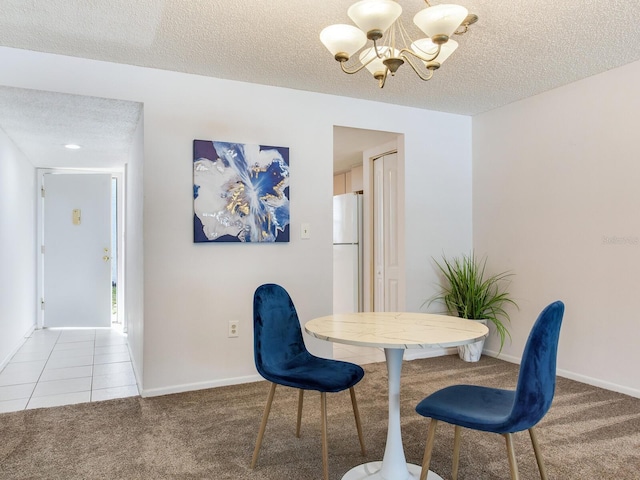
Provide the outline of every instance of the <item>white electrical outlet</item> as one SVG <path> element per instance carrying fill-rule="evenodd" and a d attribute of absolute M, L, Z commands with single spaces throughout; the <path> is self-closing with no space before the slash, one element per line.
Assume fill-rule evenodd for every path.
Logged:
<path fill-rule="evenodd" d="M 238 337 L 239 335 L 239 322 L 237 321 L 229 321 L 228 326 L 228 337 L 231 338 Z"/>

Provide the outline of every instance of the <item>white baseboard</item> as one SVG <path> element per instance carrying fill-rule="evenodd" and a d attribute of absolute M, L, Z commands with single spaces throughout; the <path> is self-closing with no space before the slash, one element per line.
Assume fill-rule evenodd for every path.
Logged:
<path fill-rule="evenodd" d="M 232 378 L 213 381 L 201 382 L 151 389 L 145 389 L 139 388 L 142 397 L 151 397 L 184 392 L 248 383 L 264 380 L 259 374 Z M 428 358 L 456 353 L 457 355 L 457 348 L 446 348 L 442 349 L 409 349 L 405 350 L 404 360 L 410 361 L 421 358 Z"/>
<path fill-rule="evenodd" d="M 256 374 L 247 376 L 211 381 L 186 384 L 154 389 L 148 389 L 144 390 L 139 387 L 142 397 L 150 397 L 184 392 L 246 383 L 250 383 L 263 380 L 261 376 Z M 561 369 L 557 369 L 557 375 L 559 376 L 604 389 L 628 395 L 633 397 L 640 398 L 640 390 L 624 386 L 587 376 Z M 446 355 L 457 354 L 457 348 L 430 349 L 409 349 L 405 350 L 404 360 L 409 361 L 424 358 L 429 358 Z M 520 365 L 520 358 L 493 351 L 485 350 L 482 354 Z"/>
<path fill-rule="evenodd" d="M 259 374 L 246 376 L 230 378 L 221 380 L 201 382 L 151 389 L 143 389 L 138 385 L 142 397 L 151 397 L 184 392 L 248 383 L 265 380 Z M 450 348 L 446 349 L 406 349 L 404 359 L 408 361 L 423 358 L 427 358 L 446 355 L 457 352 L 457 348 Z"/>
<path fill-rule="evenodd" d="M 151 397 L 184 392 L 220 387 L 253 382 L 264 380 L 259 374 L 218 380 L 177 385 L 168 387 L 148 389 L 140 389 L 141 397 Z"/>
<path fill-rule="evenodd" d="M 635 389 L 603 380 L 579 374 L 558 368 L 557 375 L 566 378 L 615 392 L 625 394 L 633 397 L 640 398 L 640 389 Z"/>
<path fill-rule="evenodd" d="M 506 362 L 517 364 L 519 365 L 521 361 L 521 359 L 522 358 L 509 355 L 507 355 L 503 353 L 499 353 L 496 351 L 488 350 L 484 349 L 486 350 L 483 350 L 482 354 L 485 355 L 503 360 L 508 361 Z"/>
<path fill-rule="evenodd" d="M 22 336 L 18 343 L 2 361 L 0 361 L 0 371 L 2 371 L 11 360 L 12 358 L 24 344 L 34 331 L 36 327 L 35 323 L 34 325 L 30 326 L 26 332 Z"/>
<path fill-rule="evenodd" d="M 631 388 L 603 380 L 580 374 L 563 369 L 557 369 L 557 375 L 561 377 L 573 380 L 593 386 L 638 398 L 640 398 L 640 389 Z M 521 358 L 511 356 L 502 354 L 498 355 L 498 353 L 494 351 L 488 351 L 484 350 L 483 354 L 504 360 L 511 363 L 520 364 Z"/>

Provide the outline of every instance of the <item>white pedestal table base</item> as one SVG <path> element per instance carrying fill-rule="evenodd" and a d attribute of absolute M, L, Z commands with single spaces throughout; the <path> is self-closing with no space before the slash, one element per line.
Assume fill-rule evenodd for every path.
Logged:
<path fill-rule="evenodd" d="M 385 479 L 380 472 L 382 465 L 382 461 L 376 461 L 357 466 L 348 471 L 342 478 L 342 480 L 419 480 L 421 470 L 421 466 L 413 464 L 407 464 L 408 476 L 403 479 Z M 430 470 L 427 477 L 427 480 L 444 480 L 440 476 Z"/>
<path fill-rule="evenodd" d="M 402 441 L 400 419 L 400 379 L 404 350 L 399 348 L 385 348 L 385 355 L 388 374 L 389 402 L 388 407 L 389 411 L 387 437 L 383 461 L 370 462 L 353 468 L 342 477 L 343 480 L 362 480 L 366 479 L 377 480 L 419 480 L 422 466 L 406 463 Z M 433 472 L 429 472 L 427 480 L 442 480 L 442 478 Z"/>

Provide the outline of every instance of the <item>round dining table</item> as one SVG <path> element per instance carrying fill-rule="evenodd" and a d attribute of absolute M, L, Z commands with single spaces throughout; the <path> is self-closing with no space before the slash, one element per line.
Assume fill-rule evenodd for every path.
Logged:
<path fill-rule="evenodd" d="M 424 349 L 445 348 L 472 343 L 488 336 L 488 328 L 482 323 L 445 315 L 422 313 L 396 312 L 360 312 L 356 313 L 335 314 L 310 320 L 305 325 L 305 332 L 318 339 L 344 344 L 368 347 L 384 348 L 388 375 L 388 424 L 386 444 L 382 461 L 369 462 L 352 468 L 341 478 L 345 480 L 402 480 L 419 479 L 421 466 L 406 462 L 402 441 L 400 421 L 400 379 L 403 355 L 405 349 Z M 426 480 L 443 480 L 440 476 L 430 471 Z"/>

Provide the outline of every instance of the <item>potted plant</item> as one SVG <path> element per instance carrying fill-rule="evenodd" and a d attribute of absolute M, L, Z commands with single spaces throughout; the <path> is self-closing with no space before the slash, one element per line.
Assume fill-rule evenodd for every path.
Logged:
<path fill-rule="evenodd" d="M 441 286 L 441 291 L 429 300 L 429 305 L 435 301 L 443 301 L 450 315 L 454 314 L 462 318 L 489 322 L 493 324 L 500 338 L 500 352 L 506 337 L 510 335 L 506 325 L 511 322 L 509 314 L 505 307 L 509 304 L 518 307 L 515 301 L 511 299 L 506 289 L 509 277 L 514 275 L 508 271 L 492 275 L 485 275 L 487 258 L 478 259 L 473 252 L 469 255 L 463 254 L 459 257 L 447 258 L 443 255 L 442 264 L 433 259 L 443 276 L 445 281 Z M 459 354 L 462 359 L 468 361 L 478 361 L 480 357 L 484 343 L 484 339 L 473 344 L 458 347 Z"/>

